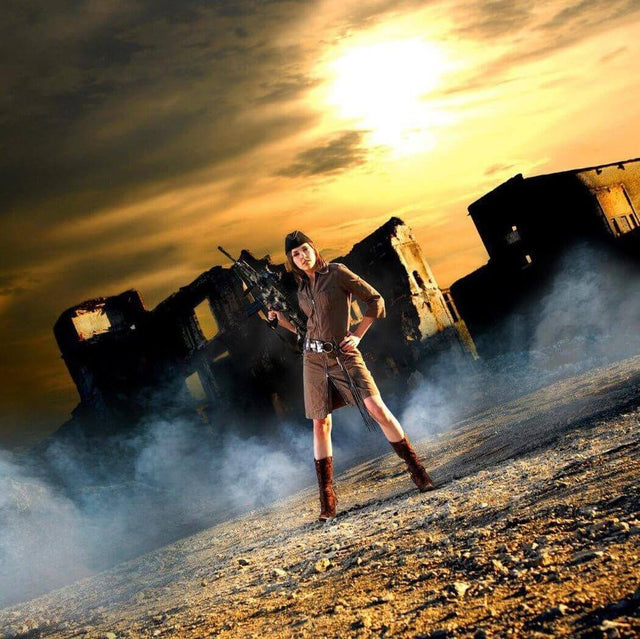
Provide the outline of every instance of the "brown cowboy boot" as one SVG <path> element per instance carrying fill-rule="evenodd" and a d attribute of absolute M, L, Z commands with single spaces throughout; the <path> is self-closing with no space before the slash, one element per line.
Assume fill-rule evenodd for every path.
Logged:
<path fill-rule="evenodd" d="M 412 479 L 421 492 L 424 492 L 435 489 L 435 485 L 419 460 L 406 435 L 398 442 L 390 442 L 390 443 L 397 455 L 405 461 Z"/>
<path fill-rule="evenodd" d="M 336 512 L 337 496 L 333 487 L 333 458 L 332 456 L 317 460 L 314 459 L 319 488 L 319 493 L 321 509 L 319 520 L 324 521 L 335 518 Z"/>

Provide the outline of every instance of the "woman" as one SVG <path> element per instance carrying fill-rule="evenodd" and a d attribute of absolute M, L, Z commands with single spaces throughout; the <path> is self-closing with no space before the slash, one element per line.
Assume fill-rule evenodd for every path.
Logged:
<path fill-rule="evenodd" d="M 306 417 L 313 420 L 314 458 L 320 493 L 320 521 L 335 518 L 337 497 L 333 488 L 333 463 L 331 437 L 331 414 L 333 410 L 356 401 L 342 364 L 362 398 L 367 411 L 379 426 L 395 451 L 406 463 L 412 479 L 422 492 L 433 489 L 434 485 L 415 453 L 400 424 L 384 403 L 358 348 L 359 343 L 375 319 L 385 316 L 384 301 L 377 291 L 342 264 L 326 262 L 306 235 L 299 231 L 294 231 L 285 238 L 285 251 L 291 268 L 298 284 L 298 302 L 307 317 L 307 331 L 304 344 L 303 371 L 305 411 Z M 350 329 L 350 310 L 352 294 L 367 304 L 367 309 L 364 317 L 353 333 Z M 269 320 L 277 319 L 280 325 L 295 333 L 295 328 L 280 311 L 270 310 L 268 314 Z"/>

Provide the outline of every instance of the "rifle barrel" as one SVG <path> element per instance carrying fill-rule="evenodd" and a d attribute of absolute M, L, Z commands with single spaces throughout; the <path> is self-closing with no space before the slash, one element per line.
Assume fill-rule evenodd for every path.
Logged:
<path fill-rule="evenodd" d="M 235 263 L 237 260 L 234 259 L 223 247 L 219 246 L 218 245 L 218 250 L 220 251 L 233 262 Z"/>

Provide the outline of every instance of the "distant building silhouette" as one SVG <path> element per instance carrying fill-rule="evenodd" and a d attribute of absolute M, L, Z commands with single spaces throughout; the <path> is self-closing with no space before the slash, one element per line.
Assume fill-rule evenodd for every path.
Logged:
<path fill-rule="evenodd" d="M 536 305 L 544 291 L 544 287 L 559 258 L 573 245 L 583 243 L 600 246 L 604 250 L 631 257 L 639 256 L 640 238 L 640 158 L 609 164 L 526 178 L 519 174 L 500 185 L 470 205 L 468 210 L 490 257 L 486 265 L 455 282 L 451 288 L 452 296 L 476 343 L 481 355 L 493 355 L 513 346 L 504 337 L 505 321 L 522 320 L 520 335 L 522 349 L 527 347 L 527 321 L 536 311 Z"/>

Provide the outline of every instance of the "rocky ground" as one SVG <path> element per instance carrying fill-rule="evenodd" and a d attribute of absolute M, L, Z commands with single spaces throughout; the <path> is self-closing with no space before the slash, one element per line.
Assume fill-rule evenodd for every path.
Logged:
<path fill-rule="evenodd" d="M 0 611 L 1 637 L 315 637 L 397 636 L 406 637 L 576 636 L 581 637 L 640 637 L 640 357 L 568 379 L 478 415 L 417 446 L 439 488 L 423 495 L 413 489 L 397 457 L 388 455 L 353 467 L 338 476 L 339 518 L 325 525 L 315 521 L 318 507 L 314 488 L 269 507 L 214 527 L 46 596 Z"/>

